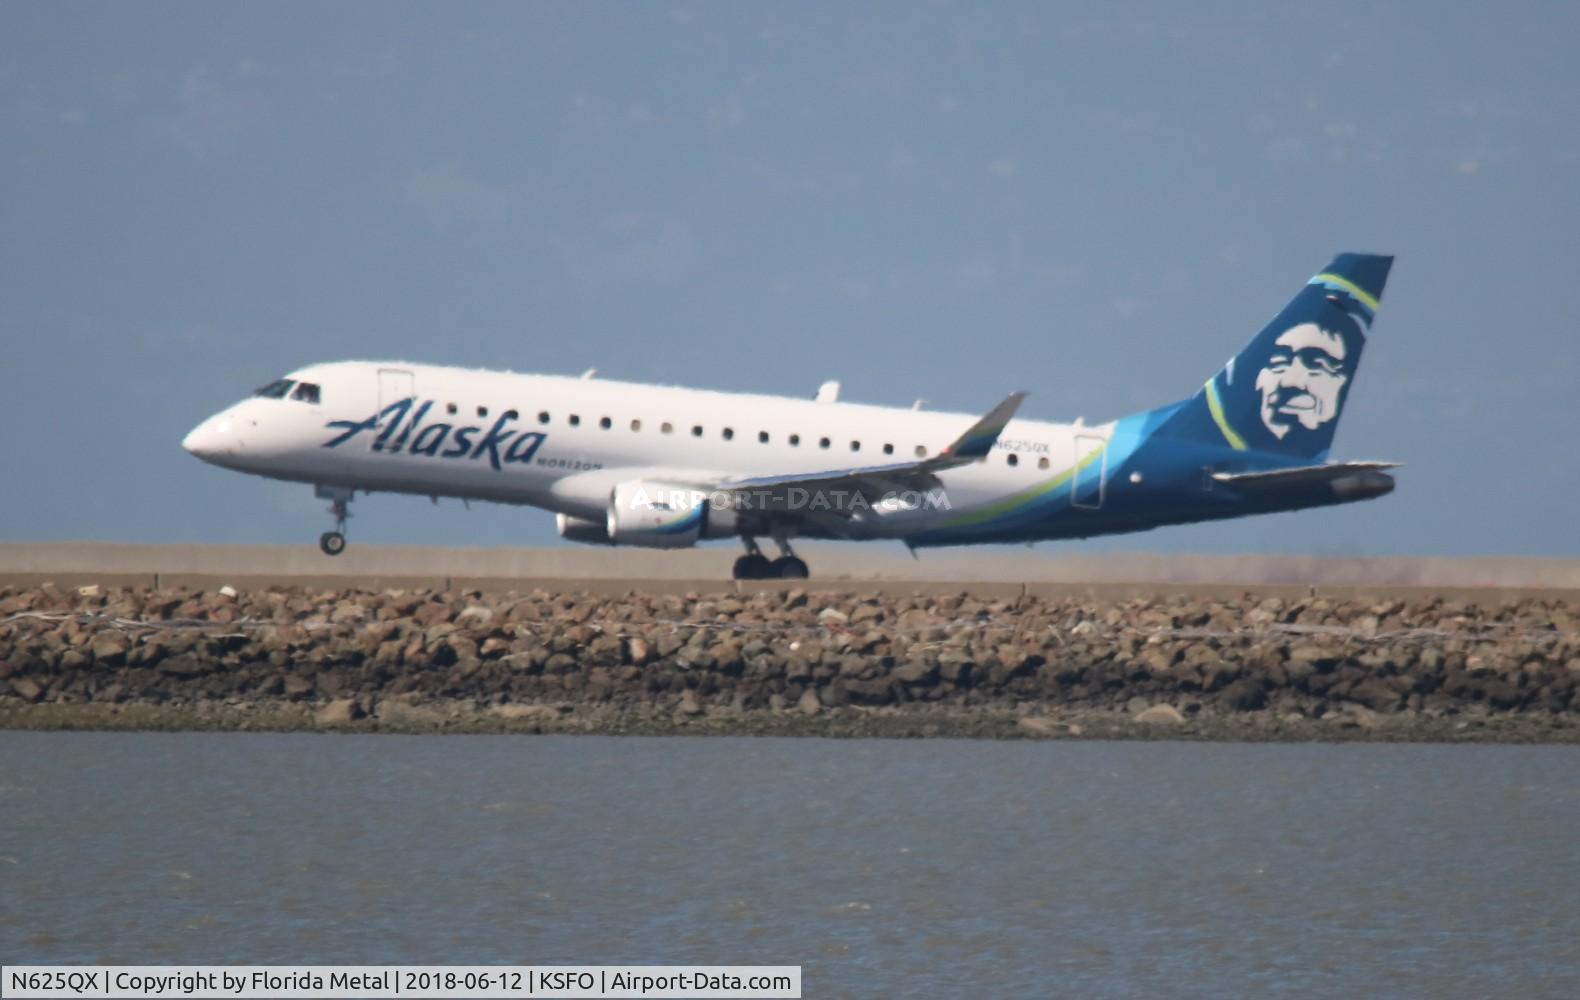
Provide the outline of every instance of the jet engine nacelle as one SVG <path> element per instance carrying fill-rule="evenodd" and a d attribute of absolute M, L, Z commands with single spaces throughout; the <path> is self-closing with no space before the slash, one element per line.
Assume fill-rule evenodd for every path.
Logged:
<path fill-rule="evenodd" d="M 700 538 L 726 537 L 735 533 L 734 511 L 713 506 L 706 491 L 678 484 L 641 480 L 634 480 L 617 485 L 612 493 L 606 520 L 606 534 L 611 544 L 656 548 L 677 548 L 693 546 Z"/>
<path fill-rule="evenodd" d="M 612 545 L 605 522 L 583 519 L 561 513 L 556 515 L 558 534 L 568 540 L 589 544 Z"/>

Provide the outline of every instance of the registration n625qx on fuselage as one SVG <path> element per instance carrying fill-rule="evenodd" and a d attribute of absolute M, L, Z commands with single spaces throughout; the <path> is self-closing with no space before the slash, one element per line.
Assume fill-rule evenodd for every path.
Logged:
<path fill-rule="evenodd" d="M 707 539 L 738 538 L 747 548 L 733 568 L 737 578 L 806 577 L 808 566 L 791 551 L 792 539 L 896 540 L 919 547 L 1075 538 L 1364 500 L 1391 492 L 1390 462 L 1327 462 L 1328 453 L 1389 273 L 1391 257 L 1345 253 L 1316 275 L 1245 348 L 1187 399 L 1099 424 L 1045 422 L 1016 416 L 1024 393 L 1014 392 L 983 416 L 839 402 L 837 384 L 827 383 L 814 399 L 730 393 L 565 376 L 520 374 L 394 362 L 342 361 L 302 367 L 203 422 L 184 439 L 184 448 L 206 462 L 247 473 L 312 484 L 331 505 L 337 526 L 319 539 L 324 553 L 342 552 L 347 504 L 355 493 L 394 492 L 528 505 L 556 513 L 562 536 L 588 543 L 667 548 L 687 547 Z M 771 561 L 758 548 L 760 537 L 774 540 L 780 555 Z"/>

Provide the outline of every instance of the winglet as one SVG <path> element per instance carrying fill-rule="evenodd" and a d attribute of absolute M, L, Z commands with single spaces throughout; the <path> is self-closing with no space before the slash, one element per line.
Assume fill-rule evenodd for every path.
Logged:
<path fill-rule="evenodd" d="M 1010 421 L 1027 394 L 1019 391 L 1012 393 L 944 450 L 938 457 L 960 460 L 976 460 L 985 457 L 991 450 L 999 436 Z"/>

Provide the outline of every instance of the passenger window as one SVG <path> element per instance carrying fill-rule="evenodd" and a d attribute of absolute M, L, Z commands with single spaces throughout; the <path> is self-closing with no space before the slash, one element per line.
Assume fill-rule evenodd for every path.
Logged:
<path fill-rule="evenodd" d="M 892 455 L 894 452 L 894 447 L 892 443 L 886 443 L 883 447 L 883 453 L 886 455 Z"/>
<path fill-rule="evenodd" d="M 580 420 L 579 415 L 571 414 L 568 418 L 568 423 L 572 426 L 579 426 Z"/>
<path fill-rule="evenodd" d="M 701 425 L 694 425 L 692 429 L 692 434 L 697 437 L 701 437 L 705 431 Z"/>
<path fill-rule="evenodd" d="M 722 430 L 722 437 L 726 440 L 733 440 L 734 432 L 732 428 L 727 427 Z"/>
<path fill-rule="evenodd" d="M 1045 456 L 1038 459 L 1038 467 L 1040 470 L 1044 470 L 1048 469 L 1050 465 L 1050 461 L 1048 457 Z"/>
<path fill-rule="evenodd" d="M 550 414 L 546 411 L 541 411 L 538 415 L 538 422 L 545 425 L 550 422 Z"/>
<path fill-rule="evenodd" d="M 641 419 L 633 419 L 631 422 L 630 427 L 633 432 L 639 432 L 641 429 Z"/>
<path fill-rule="evenodd" d="M 660 428 L 662 433 L 669 434 L 673 432 L 673 424 L 667 421 L 662 423 Z"/>
<path fill-rule="evenodd" d="M 1018 464 L 1018 455 L 1014 453 L 1010 453 L 1007 457 L 1007 464 L 1012 467 L 1019 465 Z"/>
<path fill-rule="evenodd" d="M 765 431 L 760 431 L 758 437 L 759 442 L 764 444 L 769 443 L 770 439 L 769 433 Z"/>
<path fill-rule="evenodd" d="M 289 379 L 279 379 L 256 390 L 253 395 L 260 398 L 282 399 L 286 396 L 294 383 Z"/>
<path fill-rule="evenodd" d="M 921 458 L 925 457 L 927 453 L 927 448 L 923 445 L 917 445 L 914 452 L 917 458 Z"/>
<path fill-rule="evenodd" d="M 302 382 L 297 385 L 291 396 L 293 400 L 303 401 L 317 406 L 320 402 L 320 387 L 316 384 Z"/>
<path fill-rule="evenodd" d="M 476 409 L 477 416 L 480 418 L 486 418 L 488 415 L 488 408 L 484 406 L 478 406 Z"/>
<path fill-rule="evenodd" d="M 455 403 L 452 402 L 447 404 L 446 409 L 447 413 L 451 415 L 457 414 L 458 408 Z"/>
<path fill-rule="evenodd" d="M 861 449 L 861 445 L 859 441 L 852 440 L 850 443 L 850 450 L 853 452 L 857 452 Z"/>
<path fill-rule="evenodd" d="M 791 434 L 788 439 L 790 446 L 799 446 L 800 442 L 800 434 Z"/>
<path fill-rule="evenodd" d="M 827 437 L 822 437 L 819 441 L 819 447 L 825 449 L 829 448 L 831 444 L 831 440 Z"/>
<path fill-rule="evenodd" d="M 607 430 L 612 428 L 612 419 L 606 416 L 600 419 L 600 428 Z"/>

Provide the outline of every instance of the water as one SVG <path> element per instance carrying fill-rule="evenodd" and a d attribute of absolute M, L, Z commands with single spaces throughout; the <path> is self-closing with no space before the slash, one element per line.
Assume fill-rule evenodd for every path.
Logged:
<path fill-rule="evenodd" d="M 832 741 L 787 739 L 30 733 L 0 732 L 0 957 L 9 962 L 196 963 L 635 963 L 802 964 L 806 996 L 1058 994 L 1108 996 L 1580 996 L 1580 747 Z"/>

